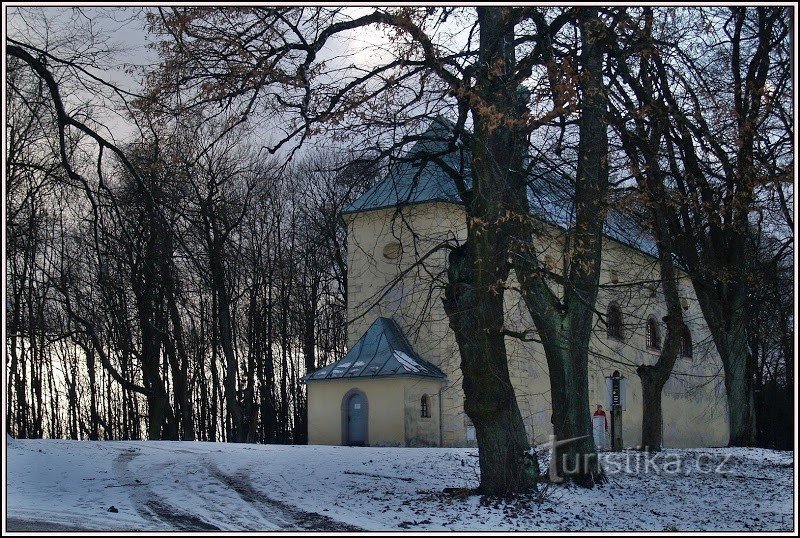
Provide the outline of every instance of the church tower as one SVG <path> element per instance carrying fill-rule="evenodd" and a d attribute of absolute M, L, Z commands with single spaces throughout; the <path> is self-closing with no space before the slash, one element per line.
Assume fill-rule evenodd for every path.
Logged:
<path fill-rule="evenodd" d="M 467 436 L 463 417 L 454 429 L 452 413 L 464 415 L 457 346 L 449 329 L 442 302 L 448 248 L 464 238 L 466 233 L 464 211 L 455 183 L 449 173 L 455 172 L 470 176 L 459 150 L 448 152 L 448 140 L 452 137 L 453 123 L 436 118 L 407 153 L 390 166 L 388 174 L 343 211 L 342 217 L 347 227 L 348 275 L 348 356 L 308 377 L 310 421 L 318 386 L 337 380 L 337 393 L 345 393 L 359 383 L 365 386 L 379 382 L 386 391 L 402 393 L 394 404 L 403 416 L 402 441 L 402 445 L 464 445 Z M 365 356 L 382 345 L 379 341 L 401 340 L 405 342 L 381 353 L 397 357 L 396 351 L 401 351 L 432 374 L 429 378 L 401 359 L 395 362 L 398 370 L 390 373 L 390 367 L 377 370 L 369 367 L 356 374 L 342 369 L 349 363 L 366 362 Z M 314 442 L 313 428 L 309 428 L 310 441 Z"/>

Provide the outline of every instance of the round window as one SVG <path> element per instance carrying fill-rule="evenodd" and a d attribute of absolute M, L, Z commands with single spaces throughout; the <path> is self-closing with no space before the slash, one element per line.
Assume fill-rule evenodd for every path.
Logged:
<path fill-rule="evenodd" d="M 383 250 L 383 256 L 387 259 L 393 260 L 399 258 L 402 253 L 402 247 L 399 243 L 395 242 L 391 242 L 386 245 Z"/>

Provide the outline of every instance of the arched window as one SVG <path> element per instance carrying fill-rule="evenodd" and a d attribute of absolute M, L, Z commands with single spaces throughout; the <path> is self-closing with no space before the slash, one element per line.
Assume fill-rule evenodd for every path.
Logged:
<path fill-rule="evenodd" d="M 430 418 L 430 412 L 429 399 L 427 395 L 423 395 L 421 398 L 421 418 Z"/>
<path fill-rule="evenodd" d="M 623 339 L 622 322 L 622 313 L 620 308 L 616 302 L 611 302 L 608 307 L 607 312 L 607 336 L 611 338 Z"/>
<path fill-rule="evenodd" d="M 683 328 L 681 343 L 681 353 L 682 357 L 687 358 L 691 358 L 693 349 L 691 333 L 688 326 L 684 325 Z"/>
<path fill-rule="evenodd" d="M 660 338 L 658 322 L 655 318 L 651 316 L 647 321 L 646 330 L 646 347 L 650 349 L 660 349 Z"/>

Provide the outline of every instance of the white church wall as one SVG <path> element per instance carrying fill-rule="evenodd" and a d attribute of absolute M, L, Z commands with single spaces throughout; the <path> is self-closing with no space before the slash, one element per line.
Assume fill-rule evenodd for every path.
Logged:
<path fill-rule="evenodd" d="M 442 398 L 443 434 L 446 446 L 466 446 L 469 422 L 463 412 L 463 394 L 458 349 L 441 302 L 446 281 L 447 250 L 440 248 L 443 242 L 463 241 L 466 235 L 463 208 L 453 204 L 433 203 L 408 206 L 401 212 L 390 209 L 347 215 L 348 235 L 348 341 L 352 346 L 378 315 L 392 317 L 399 324 L 420 356 L 440 367 L 448 375 Z M 590 342 L 590 377 L 589 381 L 590 413 L 598 402 L 605 406 L 606 378 L 616 369 L 626 378 L 629 402 L 623 414 L 623 441 L 626 447 L 639 445 L 641 422 L 641 385 L 634 369 L 641 364 L 655 364 L 659 353 L 645 347 L 645 320 L 652 315 L 658 320 L 663 343 L 665 307 L 658 282 L 658 260 L 608 238 L 604 244 L 597 308 L 604 318 L 609 301 L 616 301 L 624 313 L 624 341 L 609 338 L 600 316 L 594 316 L 595 332 Z M 694 345 L 693 359 L 678 359 L 673 377 L 663 391 L 665 446 L 704 446 L 725 444 L 727 437 L 727 415 L 719 360 L 710 338 L 688 278 L 681 279 L 680 292 L 686 303 L 685 320 L 690 328 Z M 546 361 L 541 345 L 508 337 L 510 374 L 530 440 L 544 442 L 551 432 L 549 386 Z M 556 272 L 563 269 L 563 231 L 543 224 L 539 260 Z M 518 294 L 512 274 L 505 299 L 507 325 L 514 330 L 533 330 L 533 323 Z M 399 244 L 403 251 L 396 259 L 383 256 L 389 244 Z M 415 262 L 424 257 L 424 261 L 416 266 Z"/>

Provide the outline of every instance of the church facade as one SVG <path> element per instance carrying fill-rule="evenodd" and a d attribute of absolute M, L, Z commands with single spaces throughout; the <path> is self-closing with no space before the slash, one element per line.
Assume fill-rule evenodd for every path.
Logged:
<path fill-rule="evenodd" d="M 475 431 L 464 411 L 459 351 L 442 305 L 446 275 L 448 247 L 466 238 L 465 212 L 451 179 L 428 159 L 413 160 L 415 150 L 421 155 L 440 147 L 447 122 L 434 123 L 427 133 L 431 142 L 419 141 L 402 163 L 343 212 L 348 234 L 348 353 L 344 358 L 307 375 L 309 443 L 382 446 L 475 446 Z M 664 335 L 666 307 L 659 283 L 658 261 L 648 235 L 632 221 L 610 216 L 603 247 L 600 282 L 589 361 L 590 416 L 598 405 L 611 410 L 613 377 L 618 377 L 623 447 L 638 447 L 641 438 L 642 394 L 636 366 L 656 363 Z M 727 411 L 721 364 L 688 278 L 682 274 L 679 284 L 685 327 L 681 352 L 663 394 L 662 426 L 664 447 L 725 446 L 728 438 Z M 511 379 L 531 444 L 546 442 L 552 432 L 547 362 L 531 319 L 514 285 L 513 272 L 505 294 L 506 329 L 531 335 L 524 340 L 506 337 Z M 563 268 L 564 242 L 569 230 L 569 198 L 548 187 L 548 195 L 536 200 L 537 182 L 532 182 L 531 208 L 545 208 L 535 242 L 540 262 L 555 273 Z M 451 164 L 469 174 L 458 158 Z"/>

